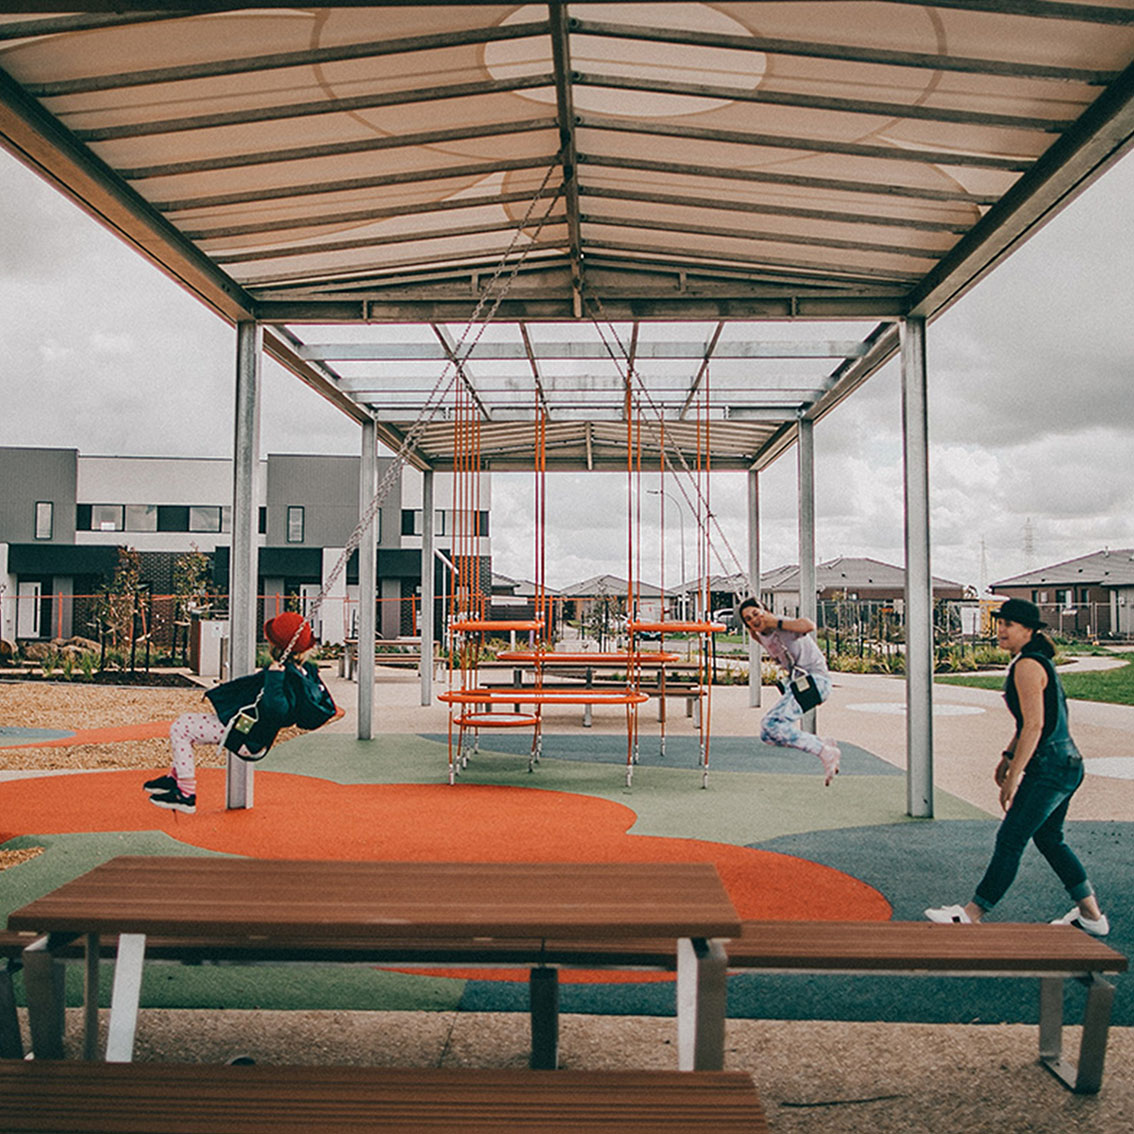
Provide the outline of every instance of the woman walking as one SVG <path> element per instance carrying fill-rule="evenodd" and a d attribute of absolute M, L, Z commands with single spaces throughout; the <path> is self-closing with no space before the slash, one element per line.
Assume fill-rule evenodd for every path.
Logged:
<path fill-rule="evenodd" d="M 1054 646 L 1041 629 L 1045 626 L 1037 606 L 1023 599 L 1008 599 L 995 614 L 998 643 L 1012 655 L 1003 695 L 1017 727 L 994 773 L 1005 815 L 998 832 L 994 853 L 970 903 L 927 909 L 924 916 L 935 922 L 977 923 L 996 906 L 1013 882 L 1029 839 L 1034 842 L 1063 884 L 1076 905 L 1052 924 L 1070 924 L 1100 938 L 1109 932 L 1109 924 L 1080 860 L 1064 841 L 1064 823 L 1072 797 L 1084 776 L 1082 759 L 1069 733 L 1065 694 L 1053 664 Z"/>

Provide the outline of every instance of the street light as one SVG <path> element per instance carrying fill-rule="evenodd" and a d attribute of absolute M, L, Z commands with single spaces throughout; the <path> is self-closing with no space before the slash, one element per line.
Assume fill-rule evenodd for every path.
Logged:
<path fill-rule="evenodd" d="M 663 496 L 663 518 L 664 516 L 664 499 L 673 499 L 677 502 L 680 527 L 681 576 L 681 618 L 685 620 L 687 611 L 686 574 L 684 517 L 679 498 L 674 497 L 663 489 L 647 489 L 647 494 Z M 665 582 L 663 578 L 662 583 L 664 588 Z"/>

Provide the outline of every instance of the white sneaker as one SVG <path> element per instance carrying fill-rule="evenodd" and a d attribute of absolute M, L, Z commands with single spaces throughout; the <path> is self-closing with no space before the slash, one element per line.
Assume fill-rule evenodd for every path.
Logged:
<path fill-rule="evenodd" d="M 1105 914 L 1100 914 L 1100 918 L 1092 919 L 1082 914 L 1078 907 L 1074 907 L 1065 915 L 1055 920 L 1050 924 L 1061 925 L 1070 925 L 1081 929 L 1093 936 L 1102 937 L 1109 934 L 1109 923 Z"/>
<path fill-rule="evenodd" d="M 825 786 L 829 786 L 833 779 L 839 772 L 841 753 L 837 744 L 832 739 L 825 739 L 819 757 L 823 764 L 825 776 Z"/>
<path fill-rule="evenodd" d="M 951 905 L 938 908 L 929 908 L 924 911 L 924 916 L 931 922 L 951 924 L 971 924 L 972 920 L 967 913 L 964 907 L 960 905 Z"/>

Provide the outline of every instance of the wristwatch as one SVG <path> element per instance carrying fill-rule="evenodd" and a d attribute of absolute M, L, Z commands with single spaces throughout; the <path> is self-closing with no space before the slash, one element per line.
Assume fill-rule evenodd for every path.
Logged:
<path fill-rule="evenodd" d="M 783 631 L 783 617 L 777 619 L 777 629 Z"/>

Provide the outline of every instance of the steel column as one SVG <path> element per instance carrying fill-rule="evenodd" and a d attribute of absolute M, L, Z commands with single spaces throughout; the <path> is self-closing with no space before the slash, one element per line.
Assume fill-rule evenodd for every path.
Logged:
<path fill-rule="evenodd" d="M 801 417 L 798 423 L 798 534 L 799 556 L 799 616 L 817 623 L 815 512 L 815 484 L 814 423 L 810 418 Z M 816 728 L 816 710 L 812 709 L 804 713 L 801 719 L 801 727 L 813 733 Z"/>
<path fill-rule="evenodd" d="M 358 573 L 357 680 L 357 737 L 362 741 L 373 737 L 373 713 L 375 681 L 376 595 L 376 568 L 377 564 L 375 526 L 372 518 L 363 531 L 359 545 Z M 361 422 L 361 448 L 359 502 L 360 519 L 365 515 L 377 493 L 378 485 L 377 456 L 377 429 L 374 421 Z"/>
<path fill-rule="evenodd" d="M 906 556 L 905 595 L 907 712 L 907 806 L 910 817 L 933 817 L 932 714 L 933 649 L 932 603 L 932 581 L 930 567 L 927 382 L 925 341 L 926 319 L 912 316 L 901 324 L 901 366 Z"/>
<path fill-rule="evenodd" d="M 426 707 L 432 703 L 433 660 L 435 631 L 434 620 L 434 574 L 435 570 L 434 553 L 434 475 L 431 469 L 422 472 L 422 532 L 420 645 L 421 655 L 419 672 L 421 704 Z"/>
<path fill-rule="evenodd" d="M 229 678 L 251 673 L 255 669 L 257 633 L 257 550 L 258 516 L 257 474 L 259 466 L 262 330 L 255 322 L 244 321 L 237 324 L 237 348 L 235 426 L 233 472 L 232 542 L 229 569 Z M 250 808 L 253 803 L 253 765 L 230 754 L 227 759 L 226 786 L 226 806 L 230 809 Z"/>
<path fill-rule="evenodd" d="M 760 529 L 759 522 L 759 471 L 752 467 L 747 474 L 748 556 L 748 574 L 752 596 L 759 600 L 761 591 L 759 560 Z M 749 707 L 760 707 L 762 690 L 761 669 L 762 650 L 758 642 L 748 634 L 742 623 L 741 630 L 747 639 L 749 670 Z"/>

